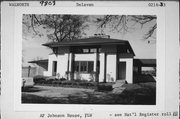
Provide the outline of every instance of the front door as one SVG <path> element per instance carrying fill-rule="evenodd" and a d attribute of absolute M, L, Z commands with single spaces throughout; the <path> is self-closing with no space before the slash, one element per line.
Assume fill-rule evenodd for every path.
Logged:
<path fill-rule="evenodd" d="M 118 74 L 118 80 L 125 80 L 126 78 L 126 62 L 119 62 L 118 71 L 119 69 Z"/>
<path fill-rule="evenodd" d="M 56 76 L 57 70 L 57 61 L 53 61 L 52 70 L 52 76 Z"/>

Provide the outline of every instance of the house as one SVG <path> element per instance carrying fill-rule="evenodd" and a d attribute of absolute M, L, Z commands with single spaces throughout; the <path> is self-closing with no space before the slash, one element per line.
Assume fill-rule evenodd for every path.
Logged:
<path fill-rule="evenodd" d="M 109 37 L 96 36 L 94 37 L 84 38 L 71 41 L 53 42 L 48 43 L 44 44 L 43 45 L 52 49 L 53 53 L 49 55 L 48 62 L 48 70 L 44 72 L 45 77 L 46 76 L 57 76 L 60 78 L 65 78 L 69 80 L 76 79 L 93 81 L 100 82 L 114 82 L 118 80 L 125 80 L 129 83 L 133 83 L 133 59 L 135 55 L 131 46 L 129 42 L 125 40 L 113 39 Z"/>
<path fill-rule="evenodd" d="M 48 60 L 46 59 L 43 59 L 39 60 L 30 61 L 27 63 L 32 63 L 37 64 L 33 66 L 35 67 L 31 67 L 31 70 L 30 70 L 32 73 L 32 68 L 36 68 L 35 69 L 34 77 L 36 75 L 43 75 L 45 70 L 46 72 L 48 69 Z"/>

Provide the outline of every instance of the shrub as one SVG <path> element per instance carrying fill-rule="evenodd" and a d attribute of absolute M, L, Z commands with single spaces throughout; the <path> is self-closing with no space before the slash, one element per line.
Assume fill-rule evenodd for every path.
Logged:
<path fill-rule="evenodd" d="M 45 84 L 52 84 L 53 81 L 56 81 L 56 79 L 49 79 L 45 81 Z"/>
<path fill-rule="evenodd" d="M 97 86 L 97 90 L 102 91 L 112 91 L 113 90 L 112 85 L 113 84 L 105 83 L 101 83 L 103 84 L 98 84 Z"/>
<path fill-rule="evenodd" d="M 36 75 L 38 76 L 34 76 L 33 79 L 33 80 L 35 84 L 38 83 L 45 82 L 47 77 L 40 75 Z"/>
<path fill-rule="evenodd" d="M 68 80 L 65 78 L 61 78 L 58 80 L 63 81 Z"/>

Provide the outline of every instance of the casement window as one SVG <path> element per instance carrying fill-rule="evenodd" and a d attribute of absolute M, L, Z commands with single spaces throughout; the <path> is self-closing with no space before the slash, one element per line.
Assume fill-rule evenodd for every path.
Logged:
<path fill-rule="evenodd" d="M 89 53 L 89 49 L 82 49 L 83 53 Z"/>
<path fill-rule="evenodd" d="M 75 48 L 71 48 L 71 52 L 78 53 L 94 53 L 101 52 L 101 48 L 93 48 L 83 47 L 85 48 L 81 47 L 73 47 Z"/>
<path fill-rule="evenodd" d="M 74 67 L 74 71 L 77 72 L 85 73 L 89 73 L 93 72 L 94 64 L 94 62 L 92 61 L 75 61 Z"/>
<path fill-rule="evenodd" d="M 90 51 L 90 53 L 94 53 L 97 52 L 97 48 L 91 48 Z"/>

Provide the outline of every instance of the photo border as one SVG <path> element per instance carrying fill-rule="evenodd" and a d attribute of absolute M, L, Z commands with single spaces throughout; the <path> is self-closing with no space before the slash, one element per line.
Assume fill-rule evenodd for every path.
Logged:
<path fill-rule="evenodd" d="M 14 47 L 14 57 L 15 55 L 14 64 L 14 109 L 17 111 L 60 111 L 58 110 L 68 111 L 73 110 L 71 111 L 77 110 L 81 111 L 86 110 L 101 111 L 107 110 L 105 111 L 127 111 L 131 110 L 135 111 L 142 110 L 146 111 L 149 110 L 162 110 L 164 109 L 165 101 L 165 66 L 165 59 L 166 61 L 165 53 L 166 49 L 165 48 L 166 44 L 165 43 L 165 10 L 164 8 L 158 9 L 143 7 L 95 7 L 91 8 L 63 7 L 52 7 L 54 8 L 48 7 L 44 8 L 40 7 L 32 7 L 30 8 L 15 8 L 15 15 L 14 40 L 15 38 Z M 88 105 L 80 104 L 21 104 L 21 80 L 22 52 L 22 15 L 25 14 L 43 14 L 74 14 L 91 15 L 116 14 L 123 15 L 121 14 L 130 15 L 156 15 L 157 17 L 157 26 L 156 51 L 157 66 L 156 99 L 156 105 L 94 105 L 86 104 Z M 91 12 L 96 10 L 96 13 Z"/>

